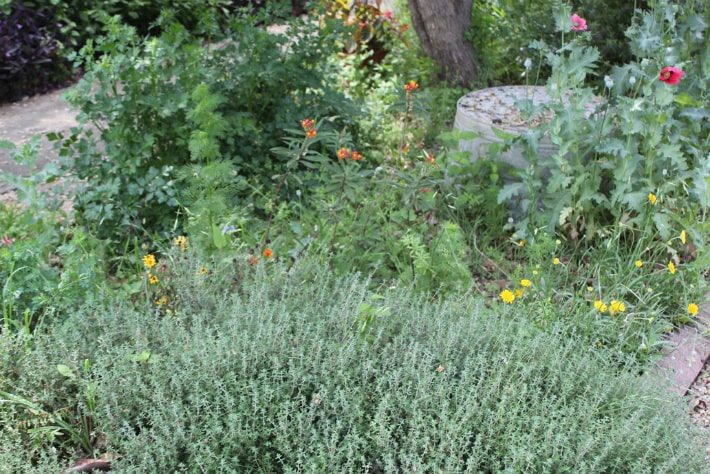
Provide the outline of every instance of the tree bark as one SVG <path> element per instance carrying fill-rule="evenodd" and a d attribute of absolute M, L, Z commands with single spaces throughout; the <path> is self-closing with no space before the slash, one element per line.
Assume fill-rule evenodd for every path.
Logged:
<path fill-rule="evenodd" d="M 472 4 L 473 0 L 408 0 L 413 26 L 427 55 L 434 59 L 441 68 L 445 78 L 452 83 L 466 87 L 470 87 L 477 74 L 478 68 L 475 51 L 472 43 L 465 38 L 465 34 L 471 27 Z"/>
<path fill-rule="evenodd" d="M 291 1 L 292 7 L 292 15 L 297 16 L 304 14 L 307 12 L 306 7 L 306 5 L 309 0 L 293 0 Z"/>

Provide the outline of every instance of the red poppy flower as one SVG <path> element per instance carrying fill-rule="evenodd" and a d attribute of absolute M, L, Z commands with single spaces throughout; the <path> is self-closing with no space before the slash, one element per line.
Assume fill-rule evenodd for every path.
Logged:
<path fill-rule="evenodd" d="M 680 81 L 685 72 L 678 68 L 673 66 L 667 66 L 660 71 L 659 78 L 660 81 L 670 85 L 677 85 Z"/>

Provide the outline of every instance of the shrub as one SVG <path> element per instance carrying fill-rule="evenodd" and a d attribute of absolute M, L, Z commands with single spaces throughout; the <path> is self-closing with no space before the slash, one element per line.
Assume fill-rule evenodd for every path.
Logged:
<path fill-rule="evenodd" d="M 672 401 L 659 387 L 639 380 L 636 374 L 620 372 L 603 354 L 557 334 L 565 328 L 555 324 L 542 333 L 508 308 L 485 309 L 479 301 L 464 297 L 433 304 L 400 290 L 388 290 L 379 295 L 368 292 L 359 278 L 333 279 L 317 265 L 305 263 L 285 273 L 277 268 L 239 269 L 237 275 L 219 266 L 195 278 L 195 262 L 187 260 L 168 263 L 178 290 L 171 301 L 173 316 L 150 310 L 134 311 L 116 303 L 104 308 L 91 307 L 73 315 L 67 323 L 35 334 L 30 347 L 24 337 L 3 335 L 1 391 L 30 400 L 67 422 L 91 415 L 95 450 L 120 454 L 113 466 L 115 472 L 205 470 L 287 471 L 606 472 L 700 472 L 706 469 L 703 448 L 687 425 L 681 400 Z M 16 446 L 27 434 L 26 426 L 46 426 L 48 422 L 15 404 L 1 404 L 3 446 Z M 38 448 L 12 453 L 16 463 L 51 454 L 50 442 L 40 437 Z M 89 392 L 96 406 L 84 401 Z M 13 462 L 6 451 L 3 462 Z"/>
<path fill-rule="evenodd" d="M 21 2 L 17 2 L 5 11 L 0 10 L 0 85 L 0 102 L 15 100 L 23 96 L 45 91 L 66 81 L 71 75 L 68 63 L 63 57 L 61 26 L 54 17 L 54 9 L 50 6 L 35 10 L 28 8 Z"/>
<path fill-rule="evenodd" d="M 87 73 L 71 94 L 70 102 L 81 109 L 82 124 L 95 124 L 105 146 L 99 153 L 90 132 L 80 140 L 73 136 L 66 144 L 76 151 L 66 170 L 84 180 L 87 186 L 77 196 L 78 219 L 93 226 L 101 237 L 124 237 L 127 232 L 161 232 L 172 228 L 179 208 L 192 206 L 202 195 L 186 190 L 214 185 L 208 178 L 218 165 L 222 184 L 228 188 L 226 204 L 235 207 L 253 204 L 245 198 L 282 170 L 285 163 L 272 157 L 269 150 L 277 145 L 283 130 L 297 126 L 299 120 L 318 113 L 322 116 L 339 116 L 341 121 L 350 121 L 356 112 L 345 98 L 323 79 L 326 55 L 333 52 L 309 22 L 293 22 L 290 33 L 295 40 L 269 33 L 255 25 L 259 18 L 245 18 L 232 23 L 231 40 L 220 48 L 206 48 L 178 24 L 162 25 L 165 32 L 159 37 L 141 42 L 133 29 L 111 22 L 108 37 L 87 46 L 82 53 Z M 92 61 L 96 51 L 103 57 L 97 62 Z"/>

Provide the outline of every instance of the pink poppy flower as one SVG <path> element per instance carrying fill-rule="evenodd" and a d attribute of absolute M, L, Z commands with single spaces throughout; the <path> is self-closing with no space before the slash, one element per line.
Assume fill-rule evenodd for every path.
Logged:
<path fill-rule="evenodd" d="M 575 13 L 571 16 L 572 28 L 573 31 L 586 31 L 587 29 L 587 24 L 586 20 Z"/>
<path fill-rule="evenodd" d="M 390 10 L 383 12 L 383 17 L 388 20 L 392 20 L 393 18 L 393 12 Z"/>
<path fill-rule="evenodd" d="M 680 81 L 685 72 L 678 68 L 673 66 L 667 66 L 660 71 L 659 78 L 660 81 L 670 85 L 677 85 Z"/>

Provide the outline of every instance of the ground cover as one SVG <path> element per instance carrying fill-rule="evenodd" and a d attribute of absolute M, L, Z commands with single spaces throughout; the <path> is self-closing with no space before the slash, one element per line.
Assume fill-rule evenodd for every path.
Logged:
<path fill-rule="evenodd" d="M 181 472 L 199 466 L 204 471 L 350 471 L 385 472 L 438 469 L 454 472 L 558 472 L 564 470 L 579 472 L 702 472 L 705 463 L 699 440 L 683 418 L 684 405 L 660 386 L 639 384 L 632 365 L 624 368 L 567 334 L 562 323 L 552 323 L 545 331 L 534 326 L 519 308 L 485 308 L 480 299 L 463 296 L 434 303 L 417 294 L 393 288 L 371 293 L 359 278 L 335 279 L 330 270 L 308 260 L 295 267 L 218 267 L 204 275 L 194 260 L 177 253 L 163 278 L 172 278 L 179 289 L 163 309 L 137 311 L 121 302 L 87 307 L 71 316 L 63 326 L 46 326 L 30 334 L 3 334 L 2 411 L 4 426 L 0 464 L 27 472 L 38 459 L 37 470 L 60 468 L 60 459 L 80 441 L 101 453 L 113 453 L 112 471 Z"/>

